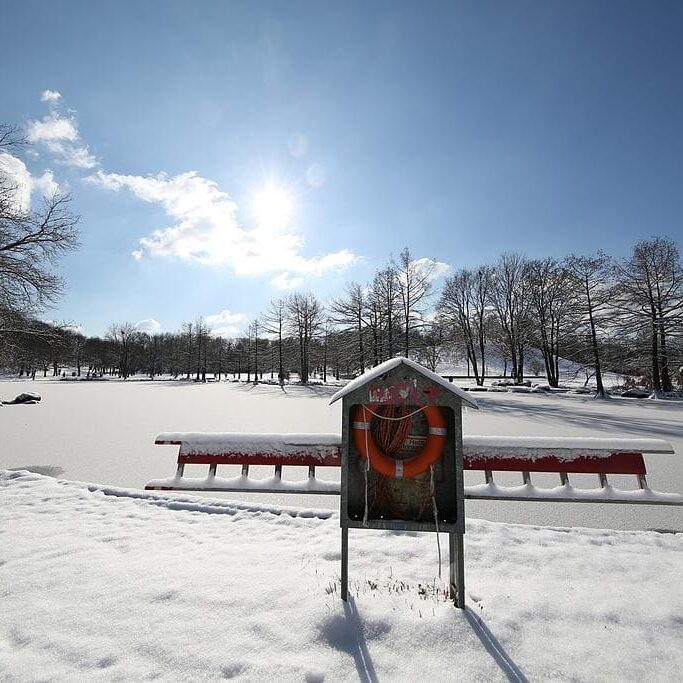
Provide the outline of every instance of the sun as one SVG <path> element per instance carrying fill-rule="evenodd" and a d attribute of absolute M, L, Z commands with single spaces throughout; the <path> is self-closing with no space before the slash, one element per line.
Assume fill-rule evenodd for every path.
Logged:
<path fill-rule="evenodd" d="M 293 202 L 291 196 L 283 187 L 273 184 L 268 184 L 253 194 L 251 202 L 251 208 L 258 227 L 269 229 L 279 229 L 285 227 L 291 222 L 293 214 Z"/>

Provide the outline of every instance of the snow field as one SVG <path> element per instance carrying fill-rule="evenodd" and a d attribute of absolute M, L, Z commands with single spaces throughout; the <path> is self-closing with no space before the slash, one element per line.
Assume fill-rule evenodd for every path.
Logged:
<path fill-rule="evenodd" d="M 456 610 L 445 598 L 445 582 L 439 580 L 435 535 L 350 530 L 350 586 L 353 599 L 347 606 L 339 599 L 339 519 L 329 511 L 300 513 L 267 505 L 147 493 L 73 483 L 24 472 L 5 472 L 0 477 L 0 582 L 3 608 L 0 612 L 0 678 L 4 680 L 209 680 L 218 679 L 306 681 L 373 680 L 674 680 L 683 665 L 683 591 L 680 580 L 683 563 L 683 535 L 508 525 L 469 519 L 466 537 L 467 611 Z"/>

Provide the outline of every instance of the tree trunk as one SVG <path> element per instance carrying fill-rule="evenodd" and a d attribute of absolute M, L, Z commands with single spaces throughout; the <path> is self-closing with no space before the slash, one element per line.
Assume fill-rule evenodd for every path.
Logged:
<path fill-rule="evenodd" d="M 597 389 L 597 395 L 601 397 L 605 397 L 605 392 L 602 379 L 596 330 L 594 320 L 588 279 L 587 276 L 585 280 L 588 308 L 589 320 L 590 326 L 591 342 L 594 359 L 595 372 Z"/>

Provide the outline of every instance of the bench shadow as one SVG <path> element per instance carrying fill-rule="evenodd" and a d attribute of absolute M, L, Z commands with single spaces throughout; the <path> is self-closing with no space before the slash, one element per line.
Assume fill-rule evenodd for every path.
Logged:
<path fill-rule="evenodd" d="M 484 647 L 501 669 L 502 673 L 511 681 L 518 683 L 529 683 L 527 678 L 511 658 L 497 639 L 479 616 L 474 613 L 469 607 L 465 607 L 463 612 L 473 631 L 477 636 Z"/>

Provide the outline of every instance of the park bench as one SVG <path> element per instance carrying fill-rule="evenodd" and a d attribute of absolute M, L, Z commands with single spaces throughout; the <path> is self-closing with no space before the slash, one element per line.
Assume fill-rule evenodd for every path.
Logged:
<path fill-rule="evenodd" d="M 647 485 L 644 454 L 674 454 L 672 446 L 661 439 L 612 438 L 513 437 L 463 436 L 464 470 L 484 472 L 484 483 L 464 486 L 465 499 L 683 505 L 683 494 L 657 492 Z M 155 444 L 179 446 L 175 477 L 149 481 L 145 487 L 149 490 L 179 491 L 323 494 L 340 494 L 340 483 L 316 479 L 316 467 L 339 468 L 341 464 L 341 436 L 336 434 L 162 433 L 155 439 Z M 494 473 L 517 472 L 522 478 L 519 486 L 501 485 L 494 480 Z M 593 488 L 577 487 L 570 480 L 570 475 L 595 475 L 599 486 Z M 559 476 L 559 486 L 535 485 L 531 475 L 554 473 Z M 633 488 L 627 489 L 614 487 L 607 477 L 613 475 L 635 477 Z M 185 465 L 208 465 L 208 474 L 202 478 L 185 477 Z M 218 465 L 240 465 L 240 475 L 228 478 L 219 476 Z M 283 468 L 307 468 L 306 478 L 283 479 Z M 268 466 L 273 468 L 272 476 L 264 478 L 250 476 L 251 466 Z"/>

